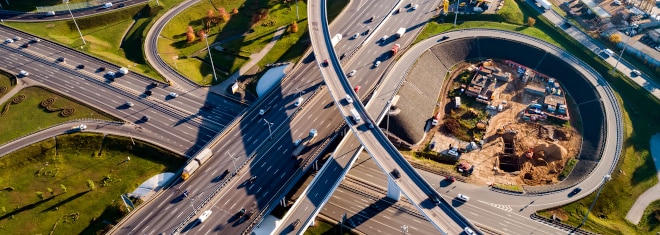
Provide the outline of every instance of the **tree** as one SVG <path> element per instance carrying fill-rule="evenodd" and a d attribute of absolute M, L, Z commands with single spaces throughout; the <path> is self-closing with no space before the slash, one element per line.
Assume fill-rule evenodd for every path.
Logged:
<path fill-rule="evenodd" d="M 297 33 L 298 31 L 298 26 L 296 21 L 292 21 L 294 22 L 290 25 L 289 31 L 292 33 Z"/>
<path fill-rule="evenodd" d="M 237 8 L 233 8 L 231 13 L 234 14 L 234 15 L 239 13 L 238 9 Z"/>
<path fill-rule="evenodd" d="M 219 10 L 218 8 L 218 13 L 219 19 L 221 23 L 228 22 L 230 18 L 230 16 L 225 9 L 226 8 L 220 8 Z"/>
<path fill-rule="evenodd" d="M 186 34 L 187 42 L 190 43 L 194 42 L 196 38 L 195 36 L 194 29 L 190 26 L 188 26 Z"/>
<path fill-rule="evenodd" d="M 530 27 L 534 27 L 534 26 L 536 22 L 536 20 L 534 18 L 530 17 L 528 17 L 527 21 L 527 25 Z"/>
<path fill-rule="evenodd" d="M 94 191 L 95 189 L 95 185 L 93 181 L 91 180 L 87 180 L 86 183 L 87 181 L 87 185 L 90 191 Z"/>
<path fill-rule="evenodd" d="M 54 194 L 54 193 L 53 189 L 49 188 L 47 188 L 47 190 L 51 195 L 52 197 Z"/>
<path fill-rule="evenodd" d="M 67 189 L 65 185 L 61 184 L 60 185 L 60 189 L 64 192 L 66 193 L 67 191 Z"/>
<path fill-rule="evenodd" d="M 616 44 L 620 42 L 621 42 L 622 38 L 621 40 L 621 35 L 617 33 L 614 33 L 610 35 L 609 39 L 612 43 Z"/>
<path fill-rule="evenodd" d="M 200 39 L 200 40 L 205 41 L 206 39 L 206 31 L 204 30 L 199 30 L 197 33 L 197 34 Z"/>
<path fill-rule="evenodd" d="M 205 20 L 206 28 L 209 29 L 211 25 L 212 22 L 213 24 L 216 20 L 215 11 L 213 9 L 209 9 L 207 12 L 207 14 Z"/>
<path fill-rule="evenodd" d="M 43 194 L 43 192 L 38 191 L 37 190 L 36 195 L 40 200 L 43 200 L 44 199 Z"/>

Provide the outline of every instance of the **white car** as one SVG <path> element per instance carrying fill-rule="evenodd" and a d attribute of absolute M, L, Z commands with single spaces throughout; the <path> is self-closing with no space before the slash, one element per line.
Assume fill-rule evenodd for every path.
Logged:
<path fill-rule="evenodd" d="M 302 97 L 300 97 L 295 101 L 294 106 L 295 106 L 297 107 L 301 105 L 304 100 Z"/>
<path fill-rule="evenodd" d="M 112 77 L 116 76 L 115 75 L 115 73 L 113 72 L 107 72 L 106 75 Z"/>
<path fill-rule="evenodd" d="M 357 33 L 353 35 L 352 38 L 353 39 L 357 39 L 359 36 L 359 34 Z"/>
<path fill-rule="evenodd" d="M 466 234 L 470 235 L 474 235 L 475 233 L 471 228 L 467 227 L 465 227 L 464 230 Z"/>
<path fill-rule="evenodd" d="M 200 223 L 204 222 L 212 213 L 211 209 L 206 211 L 205 210 L 199 218 Z"/>
<path fill-rule="evenodd" d="M 302 139 L 298 139 L 292 144 L 295 146 L 299 146 L 302 141 Z"/>
<path fill-rule="evenodd" d="M 353 100 L 348 94 L 345 99 L 347 103 L 352 104 L 353 102 Z"/>
<path fill-rule="evenodd" d="M 356 73 L 356 70 L 352 70 L 352 72 L 351 70 L 347 76 L 349 77 L 353 77 Z"/>
<path fill-rule="evenodd" d="M 77 129 L 81 131 L 86 129 L 87 127 L 86 125 L 82 124 L 73 128 L 76 129 Z"/>
<path fill-rule="evenodd" d="M 390 37 L 386 35 L 382 37 L 381 40 L 382 41 L 384 42 Z"/>
<path fill-rule="evenodd" d="M 15 41 L 10 38 L 7 38 L 5 41 L 5 43 L 11 43 Z"/>
<path fill-rule="evenodd" d="M 418 4 L 415 4 L 412 8 L 412 10 L 416 10 L 418 8 Z"/>
<path fill-rule="evenodd" d="M 22 39 L 20 38 L 22 37 L 16 36 L 12 39 L 15 41 L 18 41 Z"/>
<path fill-rule="evenodd" d="M 23 77 L 30 75 L 29 74 L 29 72 L 22 70 L 18 73 Z"/>
<path fill-rule="evenodd" d="M 642 75 L 640 71 L 639 70 L 635 70 L 635 69 L 631 71 L 631 74 L 633 74 L 637 76 L 641 76 Z"/>
<path fill-rule="evenodd" d="M 467 196 L 462 194 L 458 194 L 457 198 L 463 201 L 468 202 L 470 198 Z"/>
<path fill-rule="evenodd" d="M 133 107 L 134 105 L 132 102 L 128 101 L 125 103 L 128 107 Z"/>
<path fill-rule="evenodd" d="M 376 61 L 374 65 L 374 67 L 378 67 L 381 63 L 381 61 Z"/>
<path fill-rule="evenodd" d="M 169 93 L 169 97 L 170 95 L 173 99 L 174 98 L 178 97 L 178 94 L 174 92 L 170 92 L 172 93 Z"/>

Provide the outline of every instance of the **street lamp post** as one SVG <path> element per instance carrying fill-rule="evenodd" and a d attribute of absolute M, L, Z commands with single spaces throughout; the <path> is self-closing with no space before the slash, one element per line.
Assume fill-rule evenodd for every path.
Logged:
<path fill-rule="evenodd" d="M 632 35 L 628 37 L 628 38 L 624 44 L 623 48 L 620 53 L 616 63 L 615 62 L 615 66 L 612 69 L 610 73 L 613 74 L 614 74 L 617 67 L 620 62 L 625 51 L 627 47 L 629 41 Z M 626 32 L 630 32 L 630 31 L 632 27 L 629 27 L 626 31 Z"/>
<path fill-rule="evenodd" d="M 297 87 L 295 88 L 297 92 L 299 97 L 302 95 L 302 91 Z"/>
<path fill-rule="evenodd" d="M 79 28 L 70 8 L 68 4 L 69 2 L 69 0 L 63 0 L 63 1 L 66 5 L 74 23 L 78 31 L 84 45 L 86 45 L 86 42 Z"/>
<path fill-rule="evenodd" d="M 269 139 L 272 140 L 272 133 L 271 126 L 274 124 L 270 122 L 264 118 L 263 120 L 265 121 L 268 126 L 269 132 Z"/>
<path fill-rule="evenodd" d="M 209 54 L 210 59 L 213 73 L 213 77 L 214 83 L 217 79 L 217 78 L 215 69 L 212 57 L 212 54 L 209 48 L 208 39 L 208 35 L 206 34 L 204 34 L 205 39 L 204 41 L 206 42 L 207 50 Z"/>
<path fill-rule="evenodd" d="M 455 13 L 454 26 L 458 25 L 457 24 L 457 20 L 458 10 L 460 0 L 456 0 L 456 6 Z"/>
<path fill-rule="evenodd" d="M 603 178 L 603 182 L 600 187 L 595 198 L 590 206 L 581 223 L 578 227 L 578 228 L 584 225 L 587 219 L 589 214 L 598 198 L 601 192 L 604 187 L 605 183 L 610 179 L 611 179 L 611 175 L 605 175 Z"/>
<path fill-rule="evenodd" d="M 235 168 L 234 174 L 236 174 L 237 170 L 238 172 L 237 166 L 235 162 L 236 159 L 233 154 L 229 153 L 228 151 L 227 153 L 230 157 L 232 160 L 233 164 Z"/>

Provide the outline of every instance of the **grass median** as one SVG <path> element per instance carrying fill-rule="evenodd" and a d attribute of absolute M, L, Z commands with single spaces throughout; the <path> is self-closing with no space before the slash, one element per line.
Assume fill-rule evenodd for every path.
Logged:
<path fill-rule="evenodd" d="M 114 120 L 112 118 L 65 97 L 38 87 L 29 87 L 20 91 L 0 107 L 3 113 L 0 117 L 0 134 L 0 145 L 20 137 L 70 120 L 89 118 L 107 120 Z M 48 98 L 56 99 L 51 106 L 51 112 L 40 104 Z M 71 108 L 75 109 L 74 113 L 69 116 L 63 116 L 60 109 Z M 17 98 L 24 95 L 24 99 L 18 103 L 12 103 L 13 98 Z"/>
<path fill-rule="evenodd" d="M 517 32 L 538 38 L 556 45 L 564 49 L 591 66 L 609 82 L 610 86 L 614 89 L 619 102 L 622 106 L 624 130 L 623 152 L 610 182 L 607 183 L 592 211 L 587 222 L 582 228 L 599 233 L 608 234 L 654 234 L 660 230 L 660 219 L 655 215 L 660 214 L 660 203 L 655 203 L 650 206 L 639 225 L 634 225 L 624 219 L 626 214 L 640 194 L 649 188 L 658 183 L 654 166 L 649 150 L 649 138 L 654 134 L 660 132 L 660 126 L 655 124 L 660 117 L 660 109 L 651 109 L 647 107 L 660 107 L 660 102 L 644 89 L 625 77 L 621 73 L 610 74 L 611 66 L 546 20 L 527 4 L 518 4 L 524 15 L 534 17 L 537 21 L 534 27 L 496 22 L 475 22 L 471 21 L 461 22 L 457 26 L 432 22 L 427 25 L 417 41 L 448 30 L 473 27 L 493 28 Z M 565 215 L 565 222 L 574 226 L 578 226 L 595 197 L 595 193 L 585 198 L 565 206 L 541 212 L 545 217 L 552 214 Z"/>
<path fill-rule="evenodd" d="M 0 70 L 0 98 L 4 97 L 4 96 L 14 88 L 16 84 L 16 80 L 15 77 L 7 72 Z"/>
<path fill-rule="evenodd" d="M 186 160 L 169 152 L 138 141 L 133 142 L 127 138 L 88 133 L 76 133 L 48 139 L 34 144 L 0 158 L 0 182 L 2 186 L 0 193 L 0 227 L 3 234 L 97 234 L 112 224 L 118 222 L 127 211 L 119 196 L 132 191 L 145 180 L 160 173 L 176 171 Z M 130 161 L 125 160 L 130 156 Z"/>

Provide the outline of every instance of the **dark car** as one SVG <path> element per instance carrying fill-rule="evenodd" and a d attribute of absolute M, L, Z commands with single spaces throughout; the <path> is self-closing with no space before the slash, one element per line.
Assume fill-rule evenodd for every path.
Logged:
<path fill-rule="evenodd" d="M 146 122 L 147 121 L 151 118 L 150 117 L 146 115 L 145 115 L 140 119 Z"/>
<path fill-rule="evenodd" d="M 81 64 L 76 67 L 79 69 L 84 69 L 85 67 L 85 65 Z"/>
<path fill-rule="evenodd" d="M 436 196 L 432 194 L 428 194 L 429 199 L 435 204 L 437 205 L 441 202 L 439 200 Z"/>
<path fill-rule="evenodd" d="M 323 64 L 324 67 L 328 67 L 329 63 L 330 62 L 326 59 L 325 59 L 322 64 Z"/>
<path fill-rule="evenodd" d="M 152 95 L 153 92 L 150 90 L 146 90 L 144 94 L 148 96 Z"/>
<path fill-rule="evenodd" d="M 28 48 L 29 47 L 29 43 L 26 43 L 21 46 L 24 48 Z"/>
<path fill-rule="evenodd" d="M 56 60 L 59 62 L 64 62 L 65 60 L 65 58 L 64 57 L 60 57 Z"/>
<path fill-rule="evenodd" d="M 582 188 L 580 187 L 578 187 L 574 189 L 569 193 L 569 195 L 567 196 L 571 197 L 581 192 L 582 190 Z"/>
<path fill-rule="evenodd" d="M 455 177 L 451 176 L 448 176 L 444 179 L 449 182 L 454 182 L 455 181 Z"/>
<path fill-rule="evenodd" d="M 297 219 L 292 225 L 294 229 L 300 224 L 300 219 Z"/>
<path fill-rule="evenodd" d="M 394 169 L 391 173 L 392 176 L 396 179 L 400 178 L 400 174 L 398 170 L 399 169 Z"/>
<path fill-rule="evenodd" d="M 246 212 L 245 208 L 241 208 L 237 214 L 239 217 L 244 215 Z"/>
<path fill-rule="evenodd" d="M 124 7 L 126 5 L 122 3 L 118 5 L 118 8 Z"/>
<path fill-rule="evenodd" d="M 106 68 L 104 67 L 99 67 L 97 70 L 100 72 L 102 72 L 106 70 Z"/>
<path fill-rule="evenodd" d="M 346 54 L 344 53 L 340 56 L 340 60 L 343 60 L 345 58 Z"/>
<path fill-rule="evenodd" d="M 449 38 L 449 36 L 444 36 L 439 40 L 442 41 L 443 41 Z"/>

